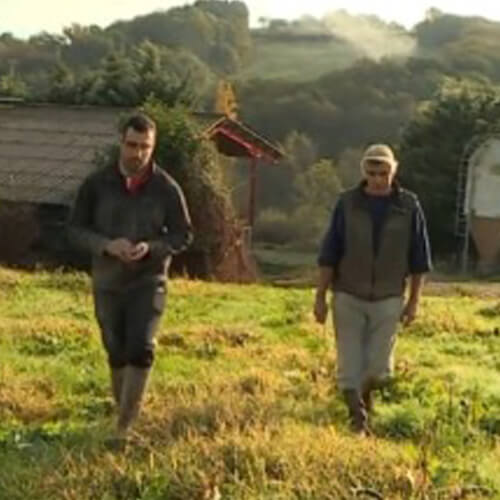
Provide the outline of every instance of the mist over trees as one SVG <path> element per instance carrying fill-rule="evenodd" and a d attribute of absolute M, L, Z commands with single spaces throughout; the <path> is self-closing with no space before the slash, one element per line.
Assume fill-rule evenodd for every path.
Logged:
<path fill-rule="evenodd" d="M 359 180 L 359 159 L 362 149 L 372 141 L 386 141 L 401 152 L 403 180 L 422 197 L 438 252 L 445 255 L 454 251 L 452 217 L 458 159 L 470 135 L 495 127 L 498 120 L 498 84 L 500 80 L 500 23 L 480 18 L 458 17 L 432 9 L 411 31 L 373 16 L 355 16 L 341 10 L 317 19 L 309 16 L 292 21 L 281 19 L 261 19 L 258 28 L 249 27 L 249 8 L 241 1 L 199 0 L 193 4 L 119 21 L 105 27 L 72 24 L 59 33 L 41 32 L 24 41 L 7 32 L 0 34 L 0 96 L 68 104 L 136 106 L 152 96 L 170 106 L 181 104 L 193 109 L 212 111 L 219 79 L 232 82 L 238 101 L 239 117 L 264 134 L 280 142 L 288 156 L 280 166 L 264 166 L 260 169 L 258 230 L 265 240 L 279 225 L 282 243 L 317 245 L 319 235 L 339 191 Z M 228 177 L 235 186 L 245 183 L 246 169 L 238 166 Z M 242 191 L 234 188 L 235 197 L 242 197 Z"/>

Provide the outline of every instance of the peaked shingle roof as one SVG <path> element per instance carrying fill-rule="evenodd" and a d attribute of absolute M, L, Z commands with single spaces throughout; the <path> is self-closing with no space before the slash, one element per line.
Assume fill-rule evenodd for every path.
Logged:
<path fill-rule="evenodd" d="M 118 120 L 123 110 L 110 108 L 88 108 L 49 106 L 37 106 L 0 104 L 0 199 L 4 200 L 67 205 L 71 204 L 78 187 L 86 176 L 95 168 L 93 160 L 97 151 L 116 142 Z"/>
<path fill-rule="evenodd" d="M 217 113 L 194 113 L 193 116 L 202 126 L 203 136 L 213 141 L 216 145 L 219 152 L 227 156 L 261 159 L 270 163 L 275 163 L 282 159 L 285 155 L 281 148 L 243 122 L 230 118 L 223 114 Z"/>
<path fill-rule="evenodd" d="M 48 105 L 34 105 L 2 100 L 0 102 L 0 200 L 46 204 L 71 205 L 79 186 L 89 173 L 96 168 L 94 161 L 96 154 L 105 148 L 116 143 L 118 124 L 122 115 L 132 110 L 124 108 L 87 107 Z M 258 134 L 247 125 L 217 113 L 192 113 L 201 130 L 201 137 L 214 141 L 220 153 L 230 156 L 250 157 L 272 162 L 278 161 L 283 155 L 282 151 L 270 141 Z"/>

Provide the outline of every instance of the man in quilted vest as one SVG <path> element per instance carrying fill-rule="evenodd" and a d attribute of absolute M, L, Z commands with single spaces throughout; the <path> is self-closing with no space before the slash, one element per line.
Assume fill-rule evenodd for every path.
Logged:
<path fill-rule="evenodd" d="M 323 241 L 318 260 L 320 275 L 314 307 L 315 319 L 324 325 L 328 310 L 326 295 L 329 288 L 333 289 L 333 319 L 336 338 L 338 387 L 342 390 L 349 412 L 352 429 L 359 433 L 369 432 L 368 415 L 372 409 L 372 391 L 391 375 L 397 325 L 401 319 L 406 326 L 416 318 L 425 274 L 431 270 L 431 259 L 425 219 L 416 195 L 402 188 L 395 179 L 398 163 L 390 147 L 383 144 L 374 144 L 367 148 L 361 162 L 362 184 L 342 193 L 333 212 L 331 222 Z"/>

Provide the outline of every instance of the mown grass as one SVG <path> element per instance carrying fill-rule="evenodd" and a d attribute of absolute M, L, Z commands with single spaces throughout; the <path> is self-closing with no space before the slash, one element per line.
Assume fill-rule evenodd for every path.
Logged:
<path fill-rule="evenodd" d="M 68 499 L 90 500 L 231 499 L 299 500 L 368 498 L 419 499 L 500 498 L 500 350 L 498 298 L 466 294 L 425 298 L 420 319 L 410 328 L 400 333 L 397 351 L 397 377 L 378 395 L 373 437 L 360 439 L 350 433 L 346 424 L 346 411 L 334 385 L 335 360 L 331 330 L 315 325 L 310 313 L 313 290 L 213 284 L 175 280 L 170 285 L 168 310 L 158 336 L 157 360 L 143 415 L 138 423 L 136 443 L 123 454 L 111 454 L 103 444 L 113 422 L 113 409 L 108 388 L 108 374 L 94 319 L 87 277 L 79 274 L 25 273 L 0 269 L 0 500 Z"/>

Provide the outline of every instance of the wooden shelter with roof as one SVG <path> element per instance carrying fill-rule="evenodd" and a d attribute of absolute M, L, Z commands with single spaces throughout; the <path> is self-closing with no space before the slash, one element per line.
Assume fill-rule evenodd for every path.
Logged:
<path fill-rule="evenodd" d="M 247 220 L 250 227 L 254 227 L 257 180 L 257 169 L 259 160 L 269 164 L 277 163 L 284 155 L 281 149 L 244 123 L 221 113 L 195 113 L 194 116 L 199 120 L 203 120 L 207 123 L 202 134 L 215 143 L 218 151 L 222 154 L 229 157 L 246 158 L 250 161 L 249 174 L 249 194 Z"/>
<path fill-rule="evenodd" d="M 2 206 L 28 205 L 42 211 L 60 214 L 50 220 L 49 228 L 59 227 L 64 223 L 68 209 L 72 204 L 78 188 L 82 182 L 96 166 L 96 155 L 105 148 L 117 143 L 117 124 L 122 113 L 130 110 L 119 108 L 27 104 L 17 101 L 0 99 L 0 202 Z M 192 113 L 200 126 L 202 138 L 213 141 L 221 155 L 233 157 L 244 157 L 250 160 L 250 179 L 248 224 L 252 227 L 254 220 L 257 164 L 260 159 L 273 164 L 283 156 L 279 148 L 253 130 L 248 125 L 220 113 Z"/>

